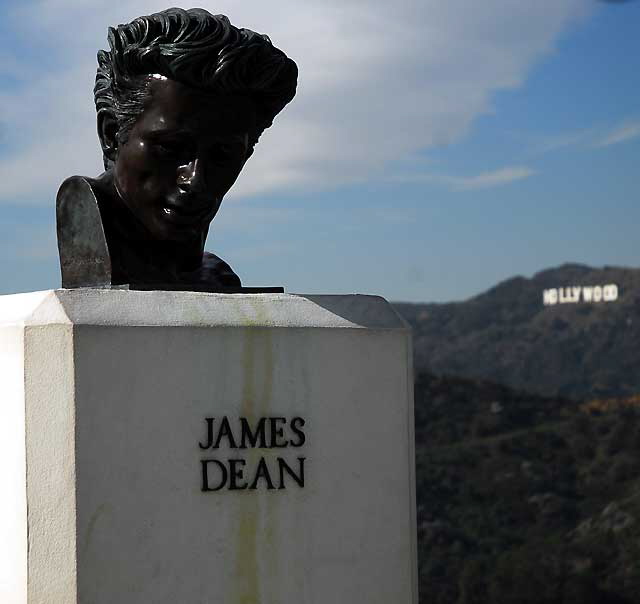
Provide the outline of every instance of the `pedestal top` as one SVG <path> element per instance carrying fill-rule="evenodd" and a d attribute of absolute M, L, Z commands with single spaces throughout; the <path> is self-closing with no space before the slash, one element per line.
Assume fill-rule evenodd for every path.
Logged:
<path fill-rule="evenodd" d="M 388 302 L 383 297 L 368 295 L 241 294 L 225 294 L 171 291 L 135 291 L 85 288 L 79 289 L 59 289 L 0 296 L 0 325 L 23 324 L 32 326 L 50 324 L 140 326 L 241 327 L 301 327 L 409 330 L 408 326 Z"/>

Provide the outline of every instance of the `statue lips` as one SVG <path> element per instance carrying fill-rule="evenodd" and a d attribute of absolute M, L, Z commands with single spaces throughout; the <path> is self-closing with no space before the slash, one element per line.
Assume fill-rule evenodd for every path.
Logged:
<path fill-rule="evenodd" d="M 210 200 L 192 195 L 182 195 L 177 198 L 168 200 L 168 202 L 162 206 L 162 214 L 164 219 L 178 226 L 193 226 L 200 223 L 210 222 L 215 214 L 219 205 L 218 203 L 211 204 Z"/>

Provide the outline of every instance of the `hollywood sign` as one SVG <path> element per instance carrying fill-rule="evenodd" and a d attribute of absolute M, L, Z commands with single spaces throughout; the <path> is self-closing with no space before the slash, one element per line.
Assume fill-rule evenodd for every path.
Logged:
<path fill-rule="evenodd" d="M 575 303 L 583 302 L 588 303 L 611 302 L 616 301 L 619 296 L 619 290 L 617 285 L 612 284 L 601 286 L 575 286 L 558 288 L 554 288 L 543 290 L 543 302 L 545 306 L 550 306 L 558 304 Z"/>

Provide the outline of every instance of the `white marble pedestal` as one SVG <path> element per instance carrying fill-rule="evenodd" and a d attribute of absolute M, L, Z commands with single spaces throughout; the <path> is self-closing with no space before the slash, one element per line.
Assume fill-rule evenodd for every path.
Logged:
<path fill-rule="evenodd" d="M 48 291 L 0 297 L 0 472 L 4 483 L 0 506 L 0 603 L 11 604 L 417 604 L 412 378 L 410 332 L 382 298 L 363 296 L 228 295 L 175 292 L 87 290 Z"/>

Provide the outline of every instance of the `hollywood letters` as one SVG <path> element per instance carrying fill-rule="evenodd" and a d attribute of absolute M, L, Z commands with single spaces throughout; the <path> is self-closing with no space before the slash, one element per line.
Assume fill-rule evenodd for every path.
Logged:
<path fill-rule="evenodd" d="M 619 287 L 615 284 L 608 284 L 603 286 L 576 286 L 545 289 L 543 292 L 543 304 L 546 306 L 553 306 L 557 304 L 565 304 L 569 303 L 573 304 L 582 302 L 587 303 L 614 302 L 619 298 Z"/>
<path fill-rule="evenodd" d="M 201 459 L 201 492 L 212 492 L 224 490 L 282 490 L 289 486 L 304 488 L 305 474 L 305 457 L 297 455 L 298 451 L 306 443 L 305 420 L 300 417 L 287 418 L 278 416 L 262 417 L 252 421 L 244 417 L 232 419 L 225 416 L 219 418 L 211 417 L 205 418 L 205 436 L 199 443 L 199 448 L 210 453 L 208 457 Z M 250 450 L 272 450 L 270 454 L 251 454 Z"/>

